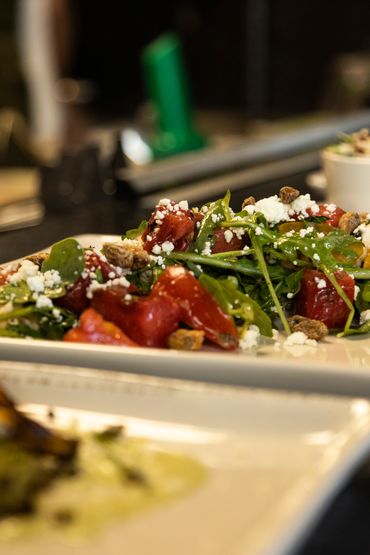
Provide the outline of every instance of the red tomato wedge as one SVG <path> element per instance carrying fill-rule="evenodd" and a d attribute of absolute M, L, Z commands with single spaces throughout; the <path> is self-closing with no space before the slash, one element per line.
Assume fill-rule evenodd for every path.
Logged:
<path fill-rule="evenodd" d="M 186 250 L 193 236 L 196 222 L 196 218 L 194 214 L 191 210 L 182 208 L 173 201 L 169 201 L 167 205 L 161 205 L 157 206 L 152 215 L 145 230 L 142 235 L 142 239 L 144 243 L 144 249 L 148 252 L 152 252 L 155 245 L 161 245 L 166 242 L 172 243 L 175 250 L 182 251 Z"/>
<path fill-rule="evenodd" d="M 324 322 L 330 329 L 343 327 L 349 315 L 349 309 L 345 303 L 339 296 L 334 287 L 323 272 L 311 269 L 306 269 L 301 282 L 301 288 L 298 295 L 297 302 L 297 314 L 316 320 Z M 339 284 L 351 302 L 354 300 L 355 286 L 355 280 L 345 272 L 336 272 L 335 276 Z"/>
<path fill-rule="evenodd" d="M 100 271 L 102 276 L 105 281 L 109 279 L 109 277 L 113 275 L 117 277 L 116 271 L 114 267 L 104 260 L 96 253 L 91 251 L 85 254 L 85 267 L 86 275 L 81 277 L 69 287 L 65 295 L 54 302 L 59 306 L 65 308 L 76 314 L 79 314 L 88 307 L 90 303 L 87 297 L 87 289 L 92 281 L 91 272 Z"/>
<path fill-rule="evenodd" d="M 231 231 L 226 228 L 216 228 L 213 233 L 213 244 L 211 249 L 213 254 L 232 251 L 237 250 L 242 250 L 246 243 L 245 237 L 238 238 L 233 232 L 231 239 L 227 242 L 225 235 L 225 231 Z"/>
<path fill-rule="evenodd" d="M 325 222 L 333 227 L 338 227 L 339 221 L 341 217 L 345 212 L 342 208 L 338 207 L 333 208 L 336 205 L 324 204 L 320 204 L 318 212 L 313 212 L 309 207 L 306 212 L 311 216 L 324 216 L 328 218 Z"/>

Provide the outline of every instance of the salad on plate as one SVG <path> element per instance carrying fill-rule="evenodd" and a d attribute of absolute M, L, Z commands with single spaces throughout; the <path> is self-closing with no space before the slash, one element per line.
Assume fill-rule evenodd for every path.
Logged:
<path fill-rule="evenodd" d="M 144 221 L 135 229 L 127 231 L 120 241 L 103 244 L 102 249 L 83 248 L 75 238 L 68 238 L 56 243 L 49 250 L 9 264 L 0 270 L 0 336 L 20 337 L 115 345 L 197 350 L 208 344 L 229 351 L 254 347 L 261 341 L 273 341 L 282 334 L 288 344 L 315 344 L 331 333 L 343 336 L 368 333 L 370 329 L 370 230 L 370 214 L 363 212 L 346 212 L 344 208 L 331 204 L 318 204 L 292 187 L 282 187 L 278 194 L 258 201 L 249 196 L 235 212 L 230 205 L 230 192 L 222 198 L 199 207 L 189 207 L 186 201 L 176 202 L 166 198 L 159 201 L 148 221 Z"/>
<path fill-rule="evenodd" d="M 364 128 L 356 132 L 350 134 L 342 133 L 339 134 L 339 143 L 334 145 L 329 146 L 327 150 L 336 154 L 351 157 L 356 157 L 365 158 L 370 157 L 370 138 L 369 129 Z"/>

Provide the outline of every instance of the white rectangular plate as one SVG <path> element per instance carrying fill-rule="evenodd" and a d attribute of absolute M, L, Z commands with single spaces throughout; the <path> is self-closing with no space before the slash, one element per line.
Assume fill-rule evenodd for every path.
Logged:
<path fill-rule="evenodd" d="M 238 385 L 318 392 L 355 396 L 370 396 L 370 340 L 367 335 L 341 339 L 332 336 L 315 347 L 309 346 L 284 346 L 283 338 L 279 346 L 265 345 L 249 352 L 229 353 L 218 350 L 195 352 L 141 348 L 129 348 L 98 345 L 65 343 L 58 341 L 45 341 L 22 339 L 0 338 L 0 359 L 68 365 L 185 379 Z M 118 236 L 102 235 L 84 235 L 76 237 L 83 246 L 93 246 L 100 248 L 103 242 L 117 240 Z"/>
<path fill-rule="evenodd" d="M 101 421 L 124 424 L 129 433 L 149 438 L 162 447 L 192 455 L 208 468 L 208 479 L 200 488 L 187 496 L 107 528 L 102 533 L 76 545 L 49 542 L 39 537 L 28 543 L 1 544 L 0 548 L 3 555 L 37 555 L 44 552 L 59 555 L 88 555 L 128 553 L 138 555 L 189 555 L 286 555 L 298 547 L 342 484 L 362 460 L 369 449 L 370 405 L 368 401 L 237 388 L 66 367 L 51 368 L 45 365 L 1 362 L 0 367 L 0 383 L 18 402 L 36 405 L 39 413 L 53 407 L 56 417 Z"/>

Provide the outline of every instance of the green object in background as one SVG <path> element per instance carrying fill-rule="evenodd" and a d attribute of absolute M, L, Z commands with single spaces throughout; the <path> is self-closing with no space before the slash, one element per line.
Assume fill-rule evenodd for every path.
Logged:
<path fill-rule="evenodd" d="M 206 143 L 205 137 L 198 133 L 193 124 L 191 104 L 180 44 L 176 36 L 171 34 L 167 34 L 160 37 L 145 49 L 143 55 L 144 72 L 147 84 L 148 94 L 156 112 L 157 124 L 157 131 L 150 145 L 155 158 L 160 158 L 187 151 L 202 148 Z"/>

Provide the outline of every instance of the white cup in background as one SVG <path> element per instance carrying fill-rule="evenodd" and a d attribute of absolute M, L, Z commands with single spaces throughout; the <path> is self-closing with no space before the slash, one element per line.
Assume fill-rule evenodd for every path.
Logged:
<path fill-rule="evenodd" d="M 321 159 L 327 183 L 327 201 L 335 204 L 347 211 L 370 212 L 370 157 L 348 156 L 337 154 L 328 150 L 321 151 Z"/>

